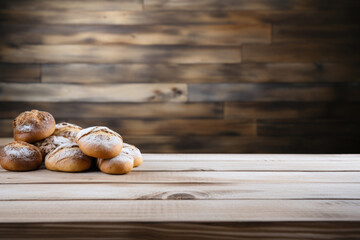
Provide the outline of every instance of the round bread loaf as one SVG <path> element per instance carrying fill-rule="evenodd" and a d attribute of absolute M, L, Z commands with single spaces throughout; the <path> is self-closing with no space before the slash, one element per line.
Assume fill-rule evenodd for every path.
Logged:
<path fill-rule="evenodd" d="M 41 165 L 42 161 L 42 157 L 39 149 L 35 146 L 25 142 L 21 141 L 16 141 L 6 145 L 1 149 L 0 154 L 0 163 L 3 168 L 7 170 L 14 171 L 27 171 L 37 169 Z"/>
<path fill-rule="evenodd" d="M 142 155 L 139 149 L 133 145 L 127 144 L 128 143 L 123 143 L 123 147 L 122 152 L 125 154 L 129 155 L 134 158 L 134 167 L 140 166 L 143 162 L 143 160 Z"/>
<path fill-rule="evenodd" d="M 134 161 L 133 157 L 122 152 L 120 154 L 112 158 L 108 159 L 97 159 L 97 165 L 100 170 L 105 173 L 110 174 L 125 174 L 129 172 L 133 169 L 133 161 Z"/>
<path fill-rule="evenodd" d="M 78 133 L 76 137 L 76 141 L 83 152 L 87 155 L 92 157 L 105 159 L 114 157 L 120 154 L 123 146 L 123 141 L 121 136 L 117 133 L 113 131 L 106 127 L 94 126 L 96 127 L 90 127 L 82 130 Z"/>
<path fill-rule="evenodd" d="M 44 112 L 36 110 L 28 111 L 22 113 L 13 121 L 14 135 L 14 140 L 24 141 L 30 143 L 41 140 L 53 134 L 55 130 L 55 120 L 51 114 L 47 112 Z"/>
<path fill-rule="evenodd" d="M 61 136 L 67 138 L 68 138 L 75 142 L 75 138 L 78 132 L 83 129 L 80 126 L 73 124 L 65 122 L 61 122 L 63 123 L 56 124 L 56 126 L 55 130 L 53 134 L 55 136 Z"/>
<path fill-rule="evenodd" d="M 91 167 L 92 158 L 84 154 L 80 149 L 76 143 L 68 143 L 61 145 L 51 152 L 45 157 L 45 166 L 48 170 L 68 172 L 79 172 L 87 170 Z"/>
<path fill-rule="evenodd" d="M 71 139 L 60 136 L 57 136 L 53 135 L 51 136 L 46 138 L 40 141 L 34 143 L 34 145 L 38 147 L 42 155 L 43 159 L 45 158 L 47 154 L 48 154 L 54 150 L 59 146 L 63 144 L 70 143 L 72 143 Z"/>

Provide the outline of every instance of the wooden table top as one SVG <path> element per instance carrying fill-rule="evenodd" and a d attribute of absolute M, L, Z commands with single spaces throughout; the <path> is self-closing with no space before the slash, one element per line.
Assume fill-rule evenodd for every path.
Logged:
<path fill-rule="evenodd" d="M 43 234 L 57 232 L 56 237 L 71 236 L 93 236 L 97 234 L 105 239 L 116 235 L 131 238 L 147 235 L 159 239 L 183 239 L 185 229 L 189 236 L 201 239 L 237 239 L 241 236 L 264 239 L 271 232 L 272 237 L 288 235 L 293 239 L 304 239 L 292 233 L 313 234 L 314 239 L 322 237 L 326 234 L 339 237 L 360 237 L 360 155 L 299 155 L 235 154 L 144 154 L 144 164 L 125 175 L 108 175 L 95 170 L 82 173 L 70 173 L 54 172 L 43 169 L 27 172 L 10 172 L 0 168 L 0 238 L 12 236 L 37 238 Z M 18 227 L 26 231 L 17 231 Z"/>

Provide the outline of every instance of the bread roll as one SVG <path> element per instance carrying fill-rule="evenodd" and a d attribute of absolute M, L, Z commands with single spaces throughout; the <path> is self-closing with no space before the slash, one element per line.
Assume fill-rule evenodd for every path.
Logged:
<path fill-rule="evenodd" d="M 95 126 L 81 130 L 76 137 L 76 141 L 83 152 L 87 155 L 92 157 L 105 159 L 110 158 L 117 156 L 121 152 L 123 144 L 122 137 L 117 133 L 113 131 L 106 127 Z"/>
<path fill-rule="evenodd" d="M 47 154 L 48 154 L 54 150 L 59 146 L 63 144 L 69 143 L 73 143 L 72 142 L 70 139 L 60 136 L 56 136 L 52 135 L 52 136 L 46 138 L 40 141 L 34 143 L 34 145 L 38 147 L 42 155 L 43 159 L 45 158 Z"/>
<path fill-rule="evenodd" d="M 68 172 L 79 172 L 87 170 L 91 167 L 92 158 L 84 154 L 80 149 L 76 143 L 69 143 L 61 145 L 51 152 L 45 157 L 45 166 L 48 170 Z"/>
<path fill-rule="evenodd" d="M 30 143 L 41 140 L 51 135 L 55 130 L 55 120 L 51 114 L 47 112 L 44 112 L 36 110 L 28 111 L 22 113 L 17 117 L 15 119 L 13 123 L 14 133 L 14 140 L 24 141 Z"/>
<path fill-rule="evenodd" d="M 16 141 L 6 145 L 1 149 L 0 154 L 0 163 L 3 168 L 7 170 L 14 171 L 27 171 L 37 169 L 41 165 L 42 161 L 42 157 L 40 151 L 37 147 L 25 142 L 20 141 Z"/>
<path fill-rule="evenodd" d="M 134 158 L 134 167 L 140 166 L 142 164 L 143 160 L 142 155 L 139 149 L 137 148 L 133 145 L 127 144 L 128 143 L 123 143 L 123 147 L 122 152 L 125 154 L 129 155 Z"/>
<path fill-rule="evenodd" d="M 120 154 L 112 158 L 108 159 L 98 159 L 97 161 L 97 165 L 102 172 L 109 174 L 125 174 L 131 171 L 133 167 L 133 163 L 134 159 L 130 156 L 122 152 Z"/>
<path fill-rule="evenodd" d="M 61 122 L 63 123 L 56 124 L 56 126 L 55 130 L 53 134 L 55 136 L 61 136 L 69 139 L 75 142 L 75 138 L 78 132 L 83 129 L 80 126 L 73 124 L 65 122 Z"/>

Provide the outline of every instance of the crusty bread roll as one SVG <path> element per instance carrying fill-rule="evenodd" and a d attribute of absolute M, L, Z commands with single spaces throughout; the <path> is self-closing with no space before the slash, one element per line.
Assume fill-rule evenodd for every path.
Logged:
<path fill-rule="evenodd" d="M 69 143 L 73 143 L 72 142 L 69 138 L 64 138 L 66 137 L 52 135 L 52 136 L 46 138 L 40 141 L 38 141 L 34 143 L 33 144 L 38 147 L 42 155 L 43 159 L 45 158 L 47 154 L 48 154 L 54 150 L 59 146 L 63 144 Z"/>
<path fill-rule="evenodd" d="M 65 122 L 60 123 L 56 124 L 56 126 L 55 130 L 53 134 L 55 136 L 61 136 L 69 139 L 75 142 L 75 138 L 78 132 L 83 129 L 80 126 L 73 124 Z"/>
<path fill-rule="evenodd" d="M 0 154 L 0 163 L 3 168 L 7 170 L 14 171 L 27 171 L 37 169 L 41 165 L 42 161 L 42 157 L 39 149 L 35 146 L 25 142 L 21 141 L 16 141 L 6 145 L 1 149 Z"/>
<path fill-rule="evenodd" d="M 123 147 L 122 152 L 125 154 L 129 155 L 134 158 L 134 167 L 140 166 L 142 164 L 143 160 L 142 155 L 139 149 L 137 148 L 133 145 L 127 144 L 128 143 L 123 143 Z"/>
<path fill-rule="evenodd" d="M 45 158 L 45 167 L 50 170 L 56 171 L 71 172 L 79 172 L 87 170 L 91 167 L 92 158 L 84 154 L 80 149 L 76 143 L 70 143 L 66 144 L 63 144 L 58 147 L 47 155 Z"/>
<path fill-rule="evenodd" d="M 47 112 L 44 112 L 36 110 L 28 111 L 22 113 L 17 117 L 15 119 L 13 123 L 14 133 L 14 140 L 24 141 L 30 143 L 41 140 L 49 136 L 54 132 L 55 128 L 55 120 L 51 114 Z"/>
<path fill-rule="evenodd" d="M 133 169 L 133 161 L 134 161 L 133 157 L 122 152 L 120 154 L 112 158 L 108 159 L 97 159 L 97 165 L 100 170 L 105 173 L 110 174 L 125 174 L 129 172 Z"/>
<path fill-rule="evenodd" d="M 76 141 L 80 148 L 86 155 L 91 156 L 97 158 L 107 159 L 108 158 L 112 158 L 116 156 L 121 152 L 123 145 L 123 141 L 121 136 L 117 133 L 113 131 L 106 127 L 94 126 L 96 127 L 90 127 L 82 130 L 78 133 L 76 137 Z"/>

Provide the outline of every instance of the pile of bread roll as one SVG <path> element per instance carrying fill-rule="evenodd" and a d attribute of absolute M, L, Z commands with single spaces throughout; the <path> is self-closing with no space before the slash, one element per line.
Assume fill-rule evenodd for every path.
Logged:
<path fill-rule="evenodd" d="M 101 171 L 108 174 L 124 174 L 130 172 L 133 168 L 142 164 L 143 160 L 140 150 L 134 146 L 123 142 L 123 138 L 116 132 L 104 126 L 97 126 L 84 129 L 77 125 L 64 122 L 56 125 L 54 117 L 50 113 L 36 110 L 22 112 L 13 122 L 14 134 L 14 142 L 8 144 L 1 149 L 0 154 L 0 164 L 4 169 L 12 171 L 27 171 L 39 168 L 44 160 L 46 169 L 55 171 L 70 172 L 80 172 L 88 170 L 94 161 Z"/>

